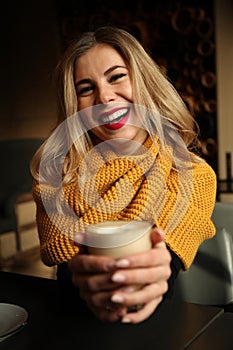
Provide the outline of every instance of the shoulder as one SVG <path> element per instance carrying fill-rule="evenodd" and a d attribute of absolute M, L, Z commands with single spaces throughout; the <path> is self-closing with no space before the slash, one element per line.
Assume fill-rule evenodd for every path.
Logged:
<path fill-rule="evenodd" d="M 213 169 L 205 160 L 198 158 L 194 158 L 191 163 L 188 164 L 187 167 L 181 168 L 177 171 L 172 171 L 168 179 L 168 184 L 169 188 L 175 189 L 177 193 L 180 191 L 184 191 L 195 197 L 198 196 L 203 197 L 207 197 L 202 199 L 205 200 L 210 197 L 215 199 L 217 186 L 217 179 L 216 174 Z"/>
<path fill-rule="evenodd" d="M 201 201 L 208 201 L 212 203 L 213 202 L 214 203 L 216 197 L 217 185 L 217 178 L 216 174 L 213 169 L 205 160 L 201 160 L 200 162 L 194 163 L 193 164 L 193 172 L 192 176 L 193 180 L 193 195 L 197 196 L 202 198 Z"/>
<path fill-rule="evenodd" d="M 216 178 L 217 178 L 215 171 L 213 169 L 205 160 L 201 159 L 200 160 L 199 162 L 193 162 L 192 166 L 193 172 L 194 177 L 197 178 L 208 179 L 216 182 Z"/>

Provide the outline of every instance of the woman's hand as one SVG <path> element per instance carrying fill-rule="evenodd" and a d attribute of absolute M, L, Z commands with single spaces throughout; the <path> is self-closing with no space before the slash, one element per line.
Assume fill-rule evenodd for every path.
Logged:
<path fill-rule="evenodd" d="M 153 228 L 151 232 L 152 245 L 152 249 L 145 253 L 133 255 L 117 260 L 112 259 L 108 257 L 80 254 L 74 257 L 68 264 L 72 274 L 73 284 L 79 287 L 81 296 L 87 303 L 89 307 L 100 320 L 113 322 L 120 320 L 126 323 L 138 323 L 148 318 L 155 310 L 161 301 L 168 288 L 167 281 L 171 273 L 170 265 L 171 257 L 163 240 L 160 229 Z M 142 306 L 138 311 L 130 312 L 129 310 L 139 305 Z"/>
<path fill-rule="evenodd" d="M 168 291 L 168 284 L 167 282 L 171 274 L 170 261 L 171 263 L 171 256 L 163 240 L 160 229 L 152 228 L 151 234 L 152 244 L 152 249 L 148 252 L 142 254 L 132 255 L 117 261 L 116 266 L 122 269 L 121 270 L 117 269 L 112 275 L 111 279 L 116 283 L 122 284 L 120 288 L 112 293 L 111 301 L 116 303 L 118 305 L 123 305 L 127 306 L 127 310 L 140 308 L 135 312 L 129 312 L 122 317 L 121 321 L 125 323 L 138 323 L 148 318 L 155 310 L 162 300 L 163 296 Z"/>
<path fill-rule="evenodd" d="M 117 269 L 115 260 L 111 258 L 103 256 L 99 256 L 84 254 L 78 254 L 67 263 L 72 274 L 72 283 L 79 288 L 81 298 L 86 301 L 88 306 L 100 320 L 114 322 L 120 320 L 126 313 L 126 306 L 117 305 L 113 302 L 111 302 L 112 292 L 122 284 L 116 283 L 111 279 L 113 271 Z"/>

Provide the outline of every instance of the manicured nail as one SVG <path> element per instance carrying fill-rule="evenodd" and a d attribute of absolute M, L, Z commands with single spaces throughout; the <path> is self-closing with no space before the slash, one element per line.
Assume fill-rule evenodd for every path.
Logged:
<path fill-rule="evenodd" d="M 115 296 L 114 294 L 111 298 L 111 301 L 115 303 L 123 303 L 124 302 L 124 298 L 120 295 L 115 294 Z"/>
<path fill-rule="evenodd" d="M 157 228 L 156 230 L 158 234 L 159 233 L 163 239 L 165 238 L 165 234 L 163 230 L 161 228 Z"/>
<path fill-rule="evenodd" d="M 117 261 L 116 262 L 116 266 L 120 268 L 129 267 L 130 265 L 130 261 L 127 259 L 121 259 Z"/>
<path fill-rule="evenodd" d="M 74 233 L 74 238 L 73 238 L 76 243 L 79 244 L 83 244 L 84 242 L 84 235 L 80 233 L 76 233 L 75 235 Z"/>
<path fill-rule="evenodd" d="M 123 323 L 131 323 L 131 320 L 129 318 L 125 317 L 123 317 L 121 321 Z"/>
<path fill-rule="evenodd" d="M 113 282 L 124 282 L 125 280 L 125 276 L 121 274 L 117 273 L 113 275 L 111 279 Z"/>

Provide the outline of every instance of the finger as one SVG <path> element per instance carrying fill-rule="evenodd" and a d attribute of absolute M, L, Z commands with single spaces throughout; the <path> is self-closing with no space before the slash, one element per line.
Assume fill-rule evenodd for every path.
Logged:
<path fill-rule="evenodd" d="M 73 241 L 75 246 L 79 247 L 79 254 L 87 253 L 87 248 L 84 244 L 84 235 L 81 233 L 76 233 L 75 235 L 74 233 Z"/>
<path fill-rule="evenodd" d="M 111 275 L 110 273 L 96 274 L 90 275 L 86 274 L 74 273 L 72 276 L 72 280 L 73 284 L 86 292 L 87 291 L 96 292 L 106 290 L 104 291 L 116 289 L 117 284 L 112 281 L 111 279 Z"/>
<path fill-rule="evenodd" d="M 116 283 L 127 285 L 143 285 L 157 282 L 161 280 L 166 280 L 170 277 L 171 271 L 170 264 L 165 264 L 167 265 L 155 266 L 157 267 L 143 268 L 138 268 L 130 270 L 118 270 L 111 276 L 111 280 Z"/>
<path fill-rule="evenodd" d="M 160 228 L 154 226 L 153 228 L 152 226 L 151 234 L 152 246 L 156 246 L 154 245 L 161 243 L 159 242 L 164 242 L 165 235 L 164 231 Z"/>
<path fill-rule="evenodd" d="M 98 308 L 91 306 L 87 305 L 97 318 L 104 322 L 116 322 L 121 320 L 126 314 L 126 308 L 117 308 L 119 309 L 109 307 L 107 306 L 103 308 Z"/>
<path fill-rule="evenodd" d="M 75 233 L 73 239 L 76 245 L 79 245 L 86 246 L 86 235 L 84 233 L 78 232 L 80 233 Z"/>
<path fill-rule="evenodd" d="M 68 264 L 69 268 L 74 272 L 81 272 L 92 273 L 105 272 L 112 271 L 117 268 L 116 267 L 115 260 L 109 257 L 102 256 L 98 256 L 86 254 L 78 254 L 68 262 Z"/>
<path fill-rule="evenodd" d="M 145 286 L 140 289 L 135 289 L 134 291 L 132 287 L 132 292 L 126 291 L 125 292 L 123 288 L 118 290 L 119 291 L 114 291 L 110 301 L 119 305 L 124 305 L 128 307 L 136 305 L 142 305 L 146 304 L 154 299 L 160 298 L 161 297 L 167 292 L 168 288 L 168 284 L 167 282 L 163 280 L 158 283 L 154 283 L 150 285 Z"/>
<path fill-rule="evenodd" d="M 81 294 L 82 297 L 90 306 L 98 308 L 110 309 L 115 310 L 119 308 L 123 308 L 126 306 L 122 303 L 118 303 L 114 302 L 111 300 L 112 294 L 112 292 L 106 291 L 102 292 L 96 293 L 89 293 L 91 292 L 86 293 L 84 292 L 82 296 Z"/>
<path fill-rule="evenodd" d="M 116 261 L 115 266 L 122 269 L 131 268 L 141 267 L 158 266 L 164 264 L 170 264 L 171 258 L 170 252 L 168 250 L 164 242 L 163 242 L 158 246 L 157 246 L 149 251 L 144 253 L 132 255 Z"/>
<path fill-rule="evenodd" d="M 83 299 L 86 301 L 87 305 L 94 313 L 98 318 L 104 321 L 108 321 L 112 322 L 120 320 L 120 319 L 126 315 L 127 311 L 126 307 L 124 305 L 120 305 L 115 303 L 112 303 L 110 299 L 111 294 L 107 293 L 97 293 L 93 294 L 89 294 L 89 296 L 85 294 Z"/>
<path fill-rule="evenodd" d="M 139 311 L 131 313 L 127 313 L 126 315 L 122 317 L 121 322 L 124 323 L 130 323 L 134 324 L 139 323 L 145 320 L 152 315 L 155 310 L 161 302 L 162 301 L 162 297 L 158 297 L 147 304 L 141 309 Z"/>

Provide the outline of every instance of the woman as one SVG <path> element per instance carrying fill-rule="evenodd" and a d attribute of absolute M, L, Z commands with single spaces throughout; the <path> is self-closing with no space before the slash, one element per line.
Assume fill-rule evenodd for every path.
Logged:
<path fill-rule="evenodd" d="M 194 121 L 179 95 L 136 39 L 124 30 L 110 27 L 102 27 L 91 33 L 86 33 L 68 48 L 57 68 L 60 111 L 58 121 L 58 127 L 34 157 L 31 168 L 35 181 L 33 192 L 37 207 L 37 220 L 41 246 L 41 257 L 46 265 L 58 265 L 58 279 L 68 269 L 73 284 L 94 314 L 101 320 L 113 322 L 138 323 L 148 318 L 155 310 L 171 289 L 179 270 L 189 268 L 201 243 L 214 235 L 215 229 L 210 219 L 215 202 L 216 180 L 213 170 L 199 157 L 192 152 L 192 148 L 197 146 L 197 138 Z M 96 256 L 86 253 L 82 238 L 87 225 L 108 220 L 149 220 L 153 225 L 151 232 L 152 249 L 146 253 L 133 255 L 117 260 L 104 256 Z M 120 188 L 123 194 L 121 199 L 126 197 L 123 207 L 116 204 Z M 134 290 L 131 285 L 144 285 L 140 290 Z M 127 190 L 130 182 L 132 192 Z M 139 306 L 132 312 L 134 304 Z"/>

